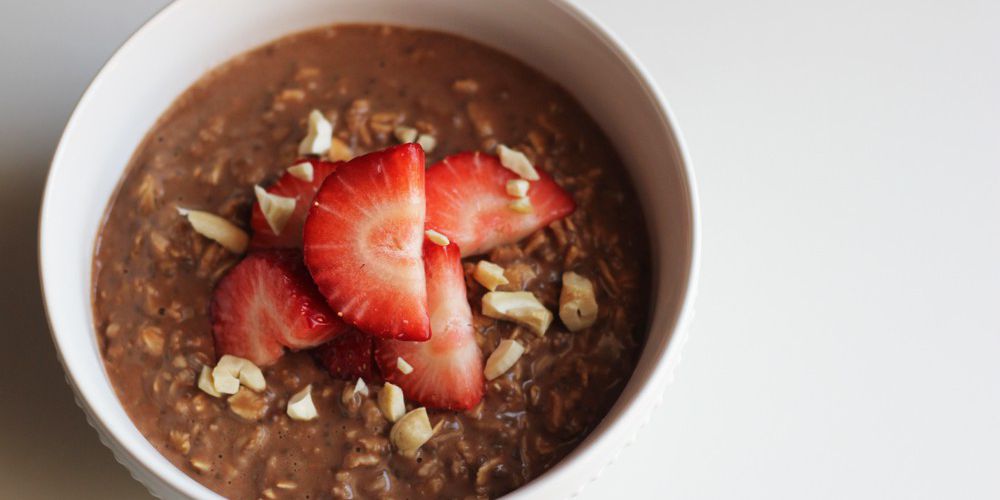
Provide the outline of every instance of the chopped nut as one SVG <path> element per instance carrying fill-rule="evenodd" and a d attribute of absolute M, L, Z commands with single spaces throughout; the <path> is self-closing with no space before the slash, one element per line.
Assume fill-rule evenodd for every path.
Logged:
<path fill-rule="evenodd" d="M 209 395 L 217 398 L 223 395 L 216 389 L 211 370 L 207 365 L 202 367 L 197 384 L 198 388 Z"/>
<path fill-rule="evenodd" d="M 396 365 L 398 370 L 405 375 L 409 374 L 413 371 L 413 367 L 401 357 L 397 357 L 397 361 Z"/>
<path fill-rule="evenodd" d="M 331 147 L 329 151 L 328 158 L 333 161 L 347 161 L 353 158 L 354 156 L 353 152 L 350 146 L 339 138 L 333 138 L 332 140 Z"/>
<path fill-rule="evenodd" d="M 527 214 L 531 214 L 534 212 L 532 204 L 530 198 L 526 197 L 522 197 L 514 200 L 510 202 L 508 206 L 513 210 L 520 213 Z"/>
<path fill-rule="evenodd" d="M 495 291 L 486 293 L 482 299 L 483 314 L 488 317 L 513 321 L 527 327 L 539 335 L 544 335 L 553 318 L 552 313 L 546 309 L 542 303 L 530 292 L 523 291 L 517 292 L 506 292 Z"/>
<path fill-rule="evenodd" d="M 515 308 L 508 311 L 507 316 L 513 321 L 527 327 L 539 335 L 544 335 L 553 319 L 553 314 L 548 310 L 543 308 L 541 309 L 533 307 L 527 307 L 523 308 Z"/>
<path fill-rule="evenodd" d="M 404 126 L 397 126 L 394 130 L 394 134 L 397 140 L 401 143 L 411 143 L 416 141 L 418 137 L 419 133 L 417 129 L 412 127 Z"/>
<path fill-rule="evenodd" d="M 286 411 L 289 417 L 294 420 L 303 421 L 311 420 L 317 418 L 318 414 L 311 396 L 311 383 L 292 396 L 288 402 Z"/>
<path fill-rule="evenodd" d="M 531 181 L 539 180 L 540 177 L 532 164 L 524 154 L 502 144 L 497 147 L 499 157 L 502 165 L 517 174 L 522 178 Z"/>
<path fill-rule="evenodd" d="M 503 268 L 496 264 L 486 260 L 482 260 L 477 263 L 473 273 L 474 279 L 489 290 L 494 291 L 499 286 L 508 284 L 509 280 L 505 277 Z"/>
<path fill-rule="evenodd" d="M 260 392 L 266 388 L 266 382 L 260 368 L 250 361 L 236 356 L 228 355 L 223 355 L 212 372 L 212 376 L 215 387 L 222 394 L 235 394 L 239 389 L 241 383 L 252 390 Z"/>
<path fill-rule="evenodd" d="M 439 232 L 431 229 L 425 231 L 425 234 L 428 240 L 440 246 L 447 246 L 451 243 L 447 236 Z"/>
<path fill-rule="evenodd" d="M 333 129 L 332 125 L 319 110 L 314 110 L 309 113 L 307 135 L 301 142 L 299 146 L 299 154 L 304 155 L 322 155 L 328 152 L 331 148 Z"/>
<path fill-rule="evenodd" d="M 386 381 L 378 396 L 378 406 L 387 420 L 391 422 L 395 422 L 401 418 L 405 412 L 405 402 L 403 393 L 400 387 Z"/>
<path fill-rule="evenodd" d="M 592 282 L 588 279 L 573 272 L 565 272 L 562 277 L 562 288 L 560 296 L 560 305 L 559 316 L 566 327 L 573 332 L 592 326 L 597 319 L 598 307 Z"/>
<path fill-rule="evenodd" d="M 421 407 L 413 410 L 407 413 L 394 424 L 390 432 L 390 441 L 396 446 L 399 451 L 405 455 L 413 454 L 417 450 L 433 436 L 433 430 L 430 424 L 425 407 Z"/>
<path fill-rule="evenodd" d="M 200 458 L 190 458 L 190 464 L 197 470 L 202 473 L 207 472 L 211 469 L 211 463 L 207 460 Z"/>
<path fill-rule="evenodd" d="M 346 384 L 343 387 L 341 394 L 341 402 L 351 413 L 356 412 L 360 407 L 363 399 L 355 391 L 355 386 Z"/>
<path fill-rule="evenodd" d="M 296 198 L 285 197 L 269 193 L 263 188 L 259 186 L 254 186 L 255 195 L 261 210 L 269 226 L 275 235 L 280 235 L 295 209 L 296 203 Z"/>
<path fill-rule="evenodd" d="M 244 231 L 227 220 L 214 214 L 197 210 L 189 210 L 178 207 L 178 212 L 186 218 L 196 232 L 218 243 L 231 252 L 239 254 L 245 252 L 249 239 L 248 235 Z"/>
<path fill-rule="evenodd" d="M 212 381 L 218 393 L 225 394 L 234 394 L 238 392 L 240 387 L 239 383 L 239 379 L 227 373 L 217 373 L 213 370 Z"/>
<path fill-rule="evenodd" d="M 367 386 L 362 378 L 358 378 L 355 385 L 353 390 L 353 394 L 360 394 L 367 397 L 369 394 L 369 390 Z"/>
<path fill-rule="evenodd" d="M 419 144 L 426 153 L 430 153 L 436 148 L 437 142 L 436 138 L 434 136 L 426 134 L 422 134 L 417 138 L 416 143 Z"/>
<path fill-rule="evenodd" d="M 518 360 L 524 352 L 524 348 L 517 340 L 505 339 L 500 342 L 498 346 L 490 355 L 485 365 L 484 374 L 487 380 L 492 380 L 498 377 L 510 369 Z"/>
<path fill-rule="evenodd" d="M 297 488 L 297 483 L 293 481 L 286 480 L 282 481 L 278 481 L 275 486 L 280 489 L 293 490 Z"/>
<path fill-rule="evenodd" d="M 248 361 L 247 361 L 241 369 L 239 375 L 239 380 L 242 385 L 247 387 L 254 391 L 259 392 L 263 391 L 266 387 L 266 382 L 262 372 L 259 367 Z"/>
<path fill-rule="evenodd" d="M 290 175 L 306 182 L 312 182 L 314 178 L 314 170 L 313 166 L 310 162 L 304 161 L 287 168 L 286 170 Z"/>
<path fill-rule="evenodd" d="M 255 421 L 263 418 L 267 410 L 267 403 L 265 399 L 247 388 L 241 388 L 238 392 L 227 400 L 231 411 L 242 418 L 248 421 Z"/>
<path fill-rule="evenodd" d="M 509 196 L 516 198 L 521 198 L 526 197 L 530 187 L 529 181 L 522 179 L 510 179 L 506 185 L 506 191 Z"/>

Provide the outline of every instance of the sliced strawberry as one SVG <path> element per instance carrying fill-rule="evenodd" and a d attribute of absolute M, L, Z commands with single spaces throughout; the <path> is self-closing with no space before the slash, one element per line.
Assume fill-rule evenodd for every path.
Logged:
<path fill-rule="evenodd" d="M 376 344 L 376 359 L 385 379 L 401 387 L 407 398 L 431 407 L 460 410 L 474 407 L 484 395 L 483 359 L 474 335 L 471 310 L 466 295 L 466 285 L 458 246 L 454 243 L 443 247 L 428 241 L 424 246 L 424 256 L 427 281 L 427 288 L 432 334 L 430 340 L 423 342 L 411 342 L 379 339 Z M 406 375 L 398 369 L 397 359 L 401 357 L 414 369 Z"/>
<path fill-rule="evenodd" d="M 302 262 L 301 252 L 295 250 L 271 250 L 251 253 L 226 274 L 214 291 L 211 306 L 211 315 L 217 355 L 230 354 L 248 359 L 259 366 L 272 365 L 283 353 L 283 347 L 302 349 L 322 344 L 348 328 L 329 308 L 311 280 Z"/>
<path fill-rule="evenodd" d="M 313 351 L 320 363 L 336 378 L 354 380 L 360 377 L 370 382 L 378 376 L 374 358 L 374 337 L 355 329 L 349 329 L 332 340 L 320 346 Z"/>
<path fill-rule="evenodd" d="M 467 152 L 449 156 L 426 171 L 427 227 L 445 234 L 461 248 L 463 256 L 486 253 L 497 246 L 515 242 L 559 219 L 571 214 L 576 208 L 571 196 L 565 191 L 545 172 L 539 171 L 540 180 L 531 182 L 528 194 L 534 213 L 525 214 L 511 209 L 509 205 L 513 199 L 506 191 L 507 181 L 519 178 L 516 174 L 502 166 L 497 157 L 479 152 Z"/>
<path fill-rule="evenodd" d="M 359 157 L 345 163 L 323 183 L 307 216 L 304 233 L 304 254 L 307 267 L 330 306 L 345 320 L 365 332 L 379 337 L 409 340 L 426 340 L 430 335 L 421 247 L 424 236 L 425 199 L 424 194 L 424 153 L 418 144 L 404 144 Z"/>
<path fill-rule="evenodd" d="M 295 161 L 292 165 L 304 162 L 312 163 L 313 169 L 313 178 L 311 182 L 300 179 L 287 172 L 283 173 L 271 186 L 266 189 L 268 193 L 296 199 L 295 209 L 280 234 L 275 234 L 265 218 L 258 202 L 254 202 L 251 218 L 251 225 L 253 232 L 250 244 L 252 249 L 277 248 L 301 248 L 303 226 L 308 210 L 317 191 L 327 176 L 336 170 L 339 163 L 330 162 L 314 158 L 304 158 Z"/>

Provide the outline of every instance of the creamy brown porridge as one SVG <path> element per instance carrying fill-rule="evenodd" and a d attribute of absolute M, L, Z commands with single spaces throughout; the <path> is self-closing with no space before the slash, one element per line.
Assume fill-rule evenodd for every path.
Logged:
<path fill-rule="evenodd" d="M 434 32 L 370 25 L 341 25 L 289 36 L 237 57 L 199 80 L 166 112 L 135 153 L 100 231 L 95 260 L 94 311 L 106 368 L 121 401 L 137 428 L 175 465 L 221 495 L 234 498 L 497 498 L 543 473 L 576 446 L 604 416 L 629 379 L 645 337 L 649 265 L 644 222 L 622 163 L 599 127 L 563 89 L 511 57 L 465 39 Z M 333 341 L 316 349 L 294 349 L 291 341 L 274 345 L 278 358 L 261 364 L 267 388 L 252 390 L 245 382 L 234 395 L 213 396 L 198 388 L 202 367 L 216 367 L 221 355 L 212 305 L 218 284 L 249 258 L 196 231 L 177 208 L 194 209 L 217 215 L 250 234 L 255 185 L 267 187 L 298 162 L 310 112 L 316 108 L 333 128 L 327 158 L 340 161 L 408 141 L 418 141 L 426 153 L 429 229 L 432 222 L 431 182 L 447 183 L 442 160 L 478 162 L 480 156 L 454 156 L 474 150 L 490 161 L 507 144 L 543 174 L 531 187 L 549 182 L 569 195 L 576 209 L 512 242 L 488 234 L 474 239 L 479 253 L 463 256 L 462 266 L 477 351 L 485 364 L 502 341 L 517 341 L 524 354 L 499 375 L 483 382 L 484 393 L 468 410 L 449 410 L 406 396 L 406 411 L 427 405 L 433 436 L 412 453 L 401 453 L 379 399 L 384 380 L 407 380 L 365 352 L 382 341 L 351 327 L 347 332 L 323 330 Z M 495 264 L 506 284 L 494 284 L 497 292 L 527 292 L 552 314 L 540 335 L 537 321 L 483 314 L 490 267 L 478 274 L 480 260 Z M 574 332 L 560 315 L 574 275 L 592 287 L 597 314 Z M 316 276 L 322 297 L 331 297 L 306 254 L 306 270 L 299 249 L 286 249 L 268 261 L 293 276 Z M 291 419 L 288 400 L 309 384 L 317 416 L 308 420 Z M 286 246 L 253 234 L 249 252 L 260 256 L 260 246 L 289 247 L 301 246 L 301 218 Z M 360 358 L 341 374 L 327 357 L 348 350 L 359 344 Z M 533 215 L 545 213 L 534 194 L 518 196 L 520 178 L 506 172 L 514 201 L 534 202 Z M 357 375 L 364 377 L 366 391 L 357 391 Z M 305 218 L 309 200 L 295 206 Z M 428 289 L 438 281 L 427 268 Z"/>

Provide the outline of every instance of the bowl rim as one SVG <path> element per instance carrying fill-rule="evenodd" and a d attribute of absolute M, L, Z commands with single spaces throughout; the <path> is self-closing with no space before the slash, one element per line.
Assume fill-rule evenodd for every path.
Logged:
<path fill-rule="evenodd" d="M 669 104 L 655 80 L 629 47 L 610 29 L 584 8 L 567 0 L 543 0 L 559 9 L 583 27 L 624 64 L 652 104 L 673 148 L 688 198 L 690 241 L 686 280 L 681 298 L 681 304 L 667 342 L 654 353 L 657 361 L 649 374 L 629 401 L 623 402 L 620 396 L 612 408 L 624 405 L 620 414 L 612 421 L 602 420 L 598 426 L 566 456 L 545 472 L 507 495 L 511 497 L 529 497 L 565 476 L 575 461 L 612 429 L 622 426 L 624 421 L 637 419 L 642 423 L 634 428 L 628 440 L 618 444 L 612 456 L 605 458 L 602 465 L 567 496 L 575 496 L 600 475 L 634 439 L 659 404 L 665 387 L 671 382 L 693 319 L 700 269 L 702 228 L 697 183 L 686 143 Z M 175 466 L 179 479 L 149 461 L 147 450 L 138 449 L 123 436 L 120 429 L 107 426 L 104 421 L 109 415 L 92 403 L 90 392 L 99 389 L 83 387 L 65 360 L 63 349 L 52 319 L 56 307 L 50 305 L 46 279 L 44 237 L 48 214 L 56 210 L 51 201 L 53 173 L 57 165 L 64 163 L 67 138 L 79 127 L 81 112 L 138 39 L 164 21 L 172 12 L 187 3 L 183 0 L 173 0 L 154 14 L 128 36 L 102 66 L 81 95 L 61 134 L 47 173 L 39 210 L 37 247 L 40 286 L 48 329 L 67 383 L 73 391 L 76 402 L 104 445 L 111 449 L 116 459 L 133 477 L 149 490 L 150 484 L 143 480 L 122 460 L 123 456 L 154 478 L 184 495 L 198 497 L 206 492 L 215 493 Z M 654 400 L 650 408 L 642 409 L 636 402 Z"/>

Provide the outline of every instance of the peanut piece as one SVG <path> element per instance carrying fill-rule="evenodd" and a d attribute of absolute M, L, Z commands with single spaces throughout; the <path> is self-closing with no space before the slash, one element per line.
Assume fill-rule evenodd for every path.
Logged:
<path fill-rule="evenodd" d="M 497 148 L 500 161 L 503 166 L 517 174 L 522 178 L 531 181 L 536 181 L 540 179 L 539 175 L 532 164 L 524 154 L 501 144 Z"/>
<path fill-rule="evenodd" d="M 208 366 L 202 366 L 197 385 L 199 389 L 213 397 L 219 398 L 223 395 L 215 388 L 212 372 Z"/>
<path fill-rule="evenodd" d="M 544 308 L 528 307 L 516 308 L 512 309 L 507 312 L 507 317 L 513 321 L 527 327 L 538 335 L 544 335 L 553 319 L 553 314 L 548 310 Z"/>
<path fill-rule="evenodd" d="M 496 319 L 502 319 L 515 322 L 524 325 L 539 335 L 544 335 L 553 318 L 552 313 L 546 309 L 531 292 L 507 292 L 493 291 L 486 293 L 482 299 L 482 311 L 485 316 Z"/>
<path fill-rule="evenodd" d="M 314 109 L 309 113 L 307 135 L 301 142 L 299 146 L 299 155 L 322 155 L 327 153 L 331 149 L 333 129 L 332 125 L 319 110 Z"/>
<path fill-rule="evenodd" d="M 298 179 L 308 182 L 312 182 L 314 178 L 314 168 L 310 162 L 305 161 L 296 164 L 286 169 L 289 174 Z"/>
<path fill-rule="evenodd" d="M 397 361 L 396 365 L 398 370 L 405 375 L 412 373 L 413 367 L 401 357 L 397 357 Z"/>
<path fill-rule="evenodd" d="M 496 349 L 492 352 L 487 361 L 484 370 L 484 375 L 487 380 L 492 380 L 498 377 L 507 371 L 517 362 L 524 352 L 524 348 L 517 340 L 506 339 L 501 341 Z"/>
<path fill-rule="evenodd" d="M 483 260 L 478 262 L 473 272 L 473 278 L 490 291 L 494 291 L 499 286 L 509 284 L 509 280 L 504 276 L 504 268 L 492 262 Z"/>
<path fill-rule="evenodd" d="M 417 138 L 416 143 L 419 144 L 426 153 L 430 153 L 436 148 L 437 142 L 436 138 L 434 136 L 426 134 L 422 134 Z"/>
<path fill-rule="evenodd" d="M 396 422 L 405 414 L 405 402 L 403 393 L 400 387 L 386 381 L 378 396 L 378 406 L 387 420 L 391 422 Z"/>
<path fill-rule="evenodd" d="M 222 217 L 207 212 L 196 210 L 190 210 L 178 207 L 178 212 L 185 217 L 196 232 L 218 243 L 231 252 L 239 254 L 245 252 L 249 239 L 248 235 L 241 229 Z"/>
<path fill-rule="evenodd" d="M 311 396 L 311 383 L 295 394 L 289 399 L 286 410 L 288 416 L 294 420 L 301 421 L 307 421 L 317 418 L 318 414 Z"/>
<path fill-rule="evenodd" d="M 353 392 L 354 395 L 359 394 L 366 397 L 369 395 L 369 390 L 367 386 L 362 378 L 358 378 L 354 387 Z"/>
<path fill-rule="evenodd" d="M 416 128 L 404 126 L 397 126 L 394 130 L 394 135 L 400 143 L 411 143 L 416 141 L 419 134 L 418 130 Z"/>
<path fill-rule="evenodd" d="M 241 368 L 239 374 L 239 380 L 242 385 L 247 387 L 254 391 L 259 392 L 263 391 L 266 387 L 266 382 L 261 369 L 251 362 L 247 360 Z"/>
<path fill-rule="evenodd" d="M 255 195 L 261 210 L 269 226 L 276 235 L 280 235 L 295 209 L 296 203 L 296 198 L 285 197 L 269 193 L 260 186 L 254 186 Z"/>
<path fill-rule="evenodd" d="M 521 198 L 526 197 L 530 187 L 529 181 L 522 179 L 510 179 L 506 185 L 506 191 L 509 196 L 516 198 Z"/>
<path fill-rule="evenodd" d="M 260 392 L 266 388 L 266 383 L 261 369 L 248 360 L 233 355 L 223 355 L 212 372 L 212 378 L 216 389 L 222 394 L 234 394 L 238 391 L 241 384 L 254 391 Z"/>
<path fill-rule="evenodd" d="M 559 316 L 563 323 L 570 331 L 575 332 L 593 325 L 597 318 L 598 312 L 598 307 L 592 282 L 588 279 L 573 272 L 565 272 L 562 277 L 562 289 L 560 295 L 560 305 Z"/>
<path fill-rule="evenodd" d="M 425 407 L 421 407 L 407 413 L 395 423 L 390 432 L 390 440 L 403 455 L 411 455 L 414 453 L 433 436 L 433 430 L 430 424 Z"/>
<path fill-rule="evenodd" d="M 240 387 L 239 379 L 228 373 L 222 372 L 217 372 L 213 370 L 212 378 L 214 386 L 219 393 L 224 394 L 234 394 L 238 392 Z"/>

